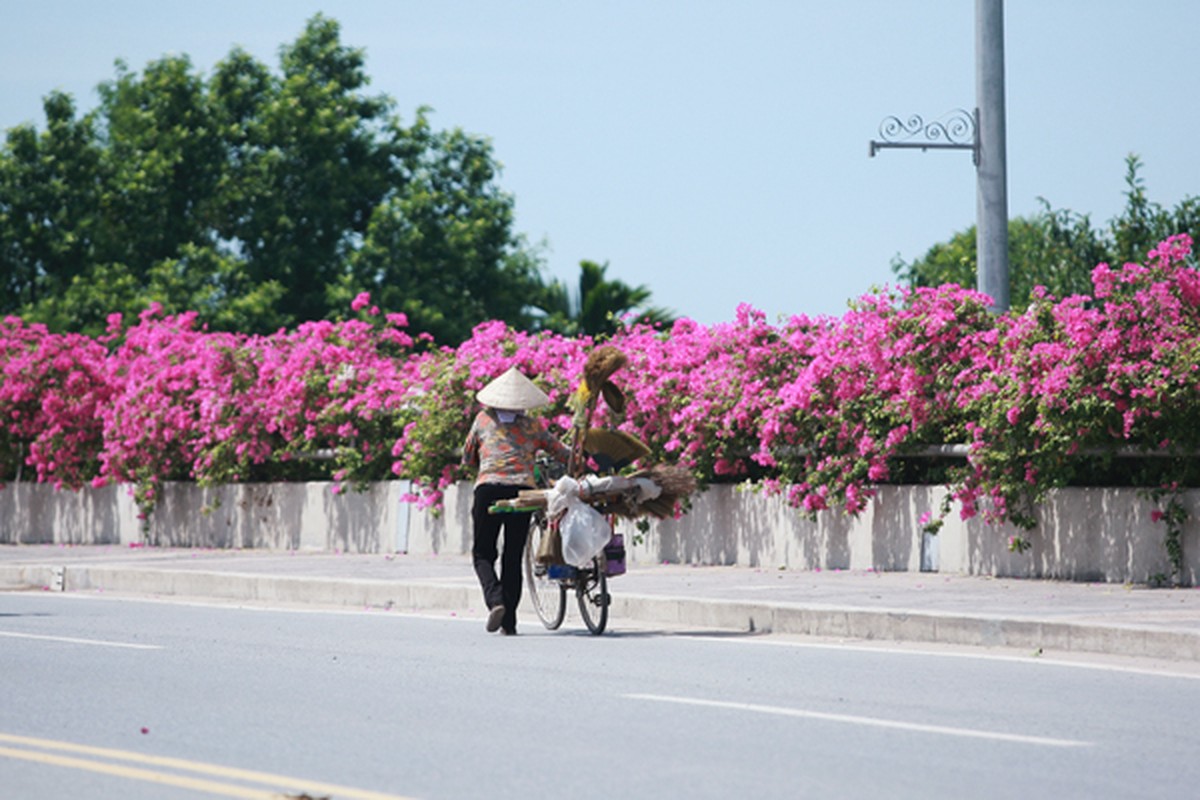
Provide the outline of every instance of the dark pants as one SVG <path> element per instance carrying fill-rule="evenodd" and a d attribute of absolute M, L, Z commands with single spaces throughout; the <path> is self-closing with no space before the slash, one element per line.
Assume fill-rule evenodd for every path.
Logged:
<path fill-rule="evenodd" d="M 498 500 L 516 497 L 521 487 L 501 484 L 483 484 L 475 488 L 472 511 L 473 527 L 473 562 L 488 608 L 502 605 L 506 608 L 501 627 L 508 631 L 516 631 L 516 609 L 522 594 L 522 556 L 530 527 L 531 513 L 512 513 L 488 514 L 488 508 Z M 504 531 L 504 543 L 500 578 L 496 574 L 495 564 L 498 554 L 498 539 L 502 527 Z"/>

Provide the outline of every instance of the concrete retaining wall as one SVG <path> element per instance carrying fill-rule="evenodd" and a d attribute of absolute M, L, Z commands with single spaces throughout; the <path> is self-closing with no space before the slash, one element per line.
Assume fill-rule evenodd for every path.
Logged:
<path fill-rule="evenodd" d="M 11 483 L 0 490 L 0 543 L 123 544 L 140 540 L 136 506 L 125 487 L 110 485 L 100 489 L 86 488 L 77 492 L 55 490 L 47 484 Z"/>
<path fill-rule="evenodd" d="M 126 487 L 85 488 L 77 492 L 57 491 L 45 484 L 10 484 L 0 492 L 0 543 L 128 544 L 143 543 L 155 546 L 339 551 L 348 552 L 393 552 L 407 550 L 407 527 L 412 510 L 401 498 L 409 489 L 407 482 L 374 483 L 367 492 L 334 493 L 332 483 L 308 483 L 238 484 L 204 487 L 189 483 L 171 483 L 161 486 L 159 504 L 145 526 L 138 516 L 137 508 Z"/>
<path fill-rule="evenodd" d="M 696 499 L 692 511 L 682 519 L 657 522 L 637 557 L 702 564 L 737 564 L 767 568 L 908 571 L 926 570 L 953 573 L 1088 581 L 1145 583 L 1172 571 L 1165 547 L 1166 527 L 1151 520 L 1152 507 L 1131 488 L 1085 488 L 1057 490 L 1039 510 L 1040 524 L 1032 531 L 988 524 L 978 517 L 963 521 L 954 507 L 936 537 L 923 532 L 918 521 L 925 512 L 936 514 L 945 491 L 941 487 L 885 486 L 856 520 L 837 513 L 822 513 L 814 523 L 800 516 L 780 499 L 742 492 L 733 487 L 717 487 Z M 1184 582 L 1194 586 L 1200 571 L 1200 491 L 1189 491 L 1182 498 L 1192 517 L 1183 532 Z M 1008 540 L 1018 534 L 1032 544 L 1026 554 L 1008 552 Z"/>
<path fill-rule="evenodd" d="M 631 562 L 739 565 L 764 568 L 917 571 L 1142 583 L 1171 572 L 1164 545 L 1165 527 L 1151 520 L 1152 507 L 1132 488 L 1061 489 L 1040 509 L 1041 525 L 1030 533 L 976 519 L 963 522 L 954 510 L 937 536 L 922 533 L 918 518 L 937 509 L 944 489 L 920 486 L 886 486 L 857 519 L 829 512 L 810 522 L 777 498 L 719 485 L 695 498 L 692 511 L 679 520 L 656 521 L 638 544 L 633 523 L 621 522 Z M 350 552 L 467 553 L 470 548 L 470 485 L 450 487 L 441 514 L 417 510 L 401 498 L 410 490 L 405 482 L 384 482 L 363 493 L 334 494 L 330 483 L 233 485 L 205 488 L 180 482 L 162 487 L 160 503 L 144 533 L 135 506 L 123 486 L 61 493 L 41 484 L 13 484 L 0 491 L 0 543 L 126 544 L 142 542 L 158 546 L 338 550 Z M 1195 586 L 1200 569 L 1200 491 L 1188 491 L 1183 499 L 1192 517 L 1184 531 L 1185 583 Z M 1028 553 L 1008 552 L 1008 537 L 1018 533 L 1033 545 Z"/>

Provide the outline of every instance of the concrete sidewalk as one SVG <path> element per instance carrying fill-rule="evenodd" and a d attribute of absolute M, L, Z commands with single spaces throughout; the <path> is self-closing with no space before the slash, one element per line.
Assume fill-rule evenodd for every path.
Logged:
<path fill-rule="evenodd" d="M 620 630 L 622 623 L 664 625 L 694 630 L 755 631 L 856 639 L 1016 648 L 1053 653 L 1095 653 L 1200 662 L 1200 591 L 905 572 L 841 571 L 796 572 L 736 567 L 630 564 L 627 574 L 610 580 L 610 629 Z M 484 609 L 468 556 L 175 549 L 108 546 L 0 545 L 0 590 L 95 592 L 243 602 L 443 612 L 482 618 Z M 527 604 L 522 607 L 522 627 L 539 624 Z M 565 627 L 583 627 L 571 602 Z"/>

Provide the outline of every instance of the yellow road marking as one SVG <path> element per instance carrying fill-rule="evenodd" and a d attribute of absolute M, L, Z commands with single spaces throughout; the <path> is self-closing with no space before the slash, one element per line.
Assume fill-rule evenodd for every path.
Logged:
<path fill-rule="evenodd" d="M 295 787 L 309 793 L 317 793 L 355 800 L 412 800 L 403 796 L 274 774 L 189 760 L 10 734 L 0 733 L 0 741 L 12 744 L 177 769 L 223 778 L 281 787 Z M 278 792 L 267 792 L 188 777 L 52 754 L 0 746 L 0 755 L 117 775 L 142 780 L 198 789 L 232 797 L 260 798 L 278 798 Z M 182 782 L 194 782 L 203 786 Z"/>
<path fill-rule="evenodd" d="M 24 750 L 0 746 L 0 755 L 7 757 L 106 774 L 124 778 L 206 792 L 210 794 L 253 800 L 277 800 L 279 794 L 266 790 L 250 789 L 204 779 L 172 774 L 116 764 L 111 764 L 52 753 Z"/>

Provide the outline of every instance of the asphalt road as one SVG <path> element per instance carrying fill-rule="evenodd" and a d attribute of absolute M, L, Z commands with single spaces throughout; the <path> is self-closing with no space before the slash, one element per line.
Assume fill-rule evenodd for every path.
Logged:
<path fill-rule="evenodd" d="M 366 612 L 270 610 L 30 593 L 0 594 L 0 783 L 5 798 L 163 798 L 300 796 L 342 798 L 683 798 L 1079 798 L 1189 796 L 1200 782 L 1193 735 L 1200 685 L 1195 675 L 1113 667 L 1112 663 L 1054 664 L 1032 655 L 998 658 L 993 653 L 908 651 L 744 634 L 692 636 L 680 631 L 616 630 L 597 638 L 578 631 L 544 632 L 526 621 L 518 638 L 484 634 L 481 621 Z"/>

